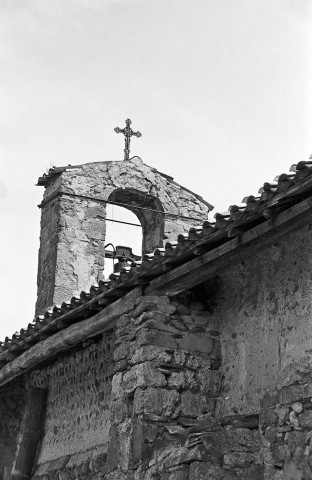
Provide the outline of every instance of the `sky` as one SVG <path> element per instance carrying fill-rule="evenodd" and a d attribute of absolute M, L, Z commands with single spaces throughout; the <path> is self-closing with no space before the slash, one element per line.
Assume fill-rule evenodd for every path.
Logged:
<path fill-rule="evenodd" d="M 40 228 L 40 211 L 37 206 L 42 198 L 44 188 L 35 186 L 38 177 L 51 167 L 123 158 L 123 138 L 112 130 L 117 126 L 123 128 L 125 119 L 131 117 L 133 129 L 142 132 L 142 138 L 132 140 L 131 155 L 139 155 L 144 162 L 173 177 L 177 182 L 201 195 L 216 208 L 211 215 L 241 201 L 246 195 L 255 194 L 265 181 L 271 181 L 276 175 L 287 171 L 292 164 L 308 158 L 312 152 L 312 55 L 312 1 L 306 0 L 52 0 L 0 0 L 0 281 L 1 297 L 0 340 L 32 322 L 36 297 L 36 278 Z M 107 240 L 117 244 L 128 243 L 137 253 L 141 229 L 108 224 Z M 115 207 L 108 214 L 137 224 L 137 219 L 129 213 L 125 216 Z"/>

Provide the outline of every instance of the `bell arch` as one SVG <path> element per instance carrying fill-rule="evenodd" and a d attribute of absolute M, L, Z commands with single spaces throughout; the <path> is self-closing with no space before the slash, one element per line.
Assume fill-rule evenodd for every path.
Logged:
<path fill-rule="evenodd" d="M 160 200 L 154 196 L 133 188 L 118 188 L 109 195 L 108 200 L 117 204 L 131 211 L 136 215 L 142 226 L 142 254 L 152 252 L 154 249 L 163 245 L 165 218 L 165 214 L 163 206 Z"/>

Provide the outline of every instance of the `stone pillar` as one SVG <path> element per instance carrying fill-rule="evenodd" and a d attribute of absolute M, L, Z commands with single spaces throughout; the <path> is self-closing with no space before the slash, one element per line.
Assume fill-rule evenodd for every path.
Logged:
<path fill-rule="evenodd" d="M 41 233 L 38 268 L 38 297 L 36 307 L 36 314 L 40 314 L 49 306 L 60 303 L 71 298 L 74 294 L 78 294 L 83 290 L 87 290 L 100 279 L 103 278 L 104 256 L 106 205 L 90 200 L 65 196 L 57 196 L 42 207 Z"/>
<path fill-rule="evenodd" d="M 182 446 L 186 439 L 188 430 L 192 426 L 199 420 L 214 419 L 218 395 L 222 386 L 222 379 L 219 372 L 220 362 L 220 344 L 217 330 L 210 325 L 210 314 L 201 303 L 185 297 L 186 301 L 172 301 L 166 296 L 145 296 L 138 300 L 133 311 L 119 319 L 116 329 L 115 372 L 112 383 L 111 418 L 106 480 L 120 480 L 160 478 L 168 480 L 187 480 L 190 461 L 198 459 L 197 452 L 194 458 L 190 457 L 188 448 Z"/>

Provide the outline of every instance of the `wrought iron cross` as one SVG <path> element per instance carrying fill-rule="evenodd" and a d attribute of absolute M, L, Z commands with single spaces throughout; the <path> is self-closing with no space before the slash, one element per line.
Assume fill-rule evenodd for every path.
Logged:
<path fill-rule="evenodd" d="M 130 142 L 131 136 L 141 137 L 143 135 L 139 132 L 135 132 L 131 129 L 130 125 L 132 123 L 130 119 L 126 119 L 125 124 L 126 122 L 126 126 L 123 130 L 118 127 L 114 128 L 115 133 L 123 133 L 125 137 L 125 141 L 124 158 L 125 161 L 129 160 L 130 148 Z"/>

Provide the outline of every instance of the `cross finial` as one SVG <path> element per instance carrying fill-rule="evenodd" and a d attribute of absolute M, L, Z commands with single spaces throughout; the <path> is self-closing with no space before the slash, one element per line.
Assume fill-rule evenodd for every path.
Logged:
<path fill-rule="evenodd" d="M 130 148 L 130 142 L 131 136 L 141 137 L 143 135 L 138 131 L 139 132 L 135 132 L 130 128 L 131 123 L 132 123 L 130 119 L 126 119 L 125 124 L 126 122 L 126 126 L 123 130 L 118 127 L 114 128 L 115 133 L 123 133 L 125 137 L 125 141 L 124 158 L 125 161 L 129 160 Z"/>

